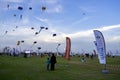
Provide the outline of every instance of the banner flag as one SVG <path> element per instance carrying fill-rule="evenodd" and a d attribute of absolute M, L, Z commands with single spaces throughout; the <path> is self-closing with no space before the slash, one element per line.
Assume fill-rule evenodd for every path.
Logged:
<path fill-rule="evenodd" d="M 98 55 L 98 57 L 100 64 L 106 64 L 106 49 L 105 42 L 103 34 L 99 31 L 98 30 L 94 30 L 94 33 L 96 41 L 94 41 L 95 44 L 97 49 Z"/>
<path fill-rule="evenodd" d="M 71 41 L 69 37 L 66 37 L 66 48 L 65 57 L 68 61 L 70 59 L 70 55 L 71 45 Z"/>

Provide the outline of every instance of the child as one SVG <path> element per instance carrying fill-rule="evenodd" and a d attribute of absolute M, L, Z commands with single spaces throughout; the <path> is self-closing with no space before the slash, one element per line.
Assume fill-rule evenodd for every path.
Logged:
<path fill-rule="evenodd" d="M 46 62 L 47 64 L 47 70 L 49 70 L 50 60 L 48 57 Z"/>

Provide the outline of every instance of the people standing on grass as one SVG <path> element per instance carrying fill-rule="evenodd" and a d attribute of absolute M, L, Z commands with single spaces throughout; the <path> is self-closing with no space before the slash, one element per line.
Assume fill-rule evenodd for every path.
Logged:
<path fill-rule="evenodd" d="M 55 63 L 57 62 L 56 59 L 55 55 L 53 53 L 50 60 L 51 65 L 50 68 L 52 72 L 55 68 Z"/>
<path fill-rule="evenodd" d="M 47 70 L 49 70 L 50 63 L 50 59 L 48 57 L 46 62 L 47 64 Z"/>

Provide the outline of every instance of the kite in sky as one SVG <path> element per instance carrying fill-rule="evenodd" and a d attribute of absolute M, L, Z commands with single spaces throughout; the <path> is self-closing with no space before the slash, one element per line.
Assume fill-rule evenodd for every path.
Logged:
<path fill-rule="evenodd" d="M 23 10 L 23 7 L 19 6 L 18 5 L 18 10 Z"/>
<path fill-rule="evenodd" d="M 26 7 L 22 5 L 18 5 L 17 7 L 16 5 L 16 12 L 19 11 L 21 12 L 17 14 L 18 13 L 13 13 L 12 16 L 17 18 L 18 16 L 18 19 L 22 20 L 24 16 L 24 14 L 22 13 L 26 8 Z M 44 28 L 44 30 L 48 30 L 48 27 L 45 27 L 41 26 L 39 30 L 40 31 L 35 32 L 35 35 L 38 35 Z M 9 9 L 15 6 L 12 6 L 14 5 L 9 4 L 6 5 L 7 9 L 11 10 Z M 24 43 L 24 40 L 20 40 L 22 41 L 17 41 L 17 46 L 21 45 L 20 44 L 20 43 Z M 41 10 L 44 11 L 46 10 L 46 6 L 44 5 L 45 6 L 41 6 Z M 32 6 L 28 6 L 28 8 L 27 6 L 28 10 L 33 10 Z M 11 27 L 12 31 L 15 31 L 18 27 L 17 25 L 16 27 L 12 29 Z M 37 42 L 38 41 L 34 41 L 32 46 L 36 44 Z M 5 34 L 8 34 L 9 30 L 7 30 L 6 29 Z M 36 28 L 32 27 L 30 28 L 33 30 Z M 37 47 L 40 49 L 41 49 L 41 47 Z"/>
<path fill-rule="evenodd" d="M 9 8 L 9 3 L 7 6 L 8 10 Z"/>
<path fill-rule="evenodd" d="M 55 35 L 57 34 L 53 34 L 53 37 L 57 36 Z"/>
<path fill-rule="evenodd" d="M 24 43 L 24 40 L 21 40 L 21 43 Z"/>
<path fill-rule="evenodd" d="M 45 11 L 46 9 L 46 7 L 44 6 L 42 6 L 42 11 Z"/>
<path fill-rule="evenodd" d="M 9 32 L 6 30 L 5 33 L 6 34 Z"/>
<path fill-rule="evenodd" d="M 34 41 L 31 47 L 32 48 L 37 42 L 38 41 Z"/>
<path fill-rule="evenodd" d="M 34 41 L 33 44 L 36 44 L 37 42 L 38 41 Z"/>
<path fill-rule="evenodd" d="M 31 27 L 32 31 L 34 28 L 35 27 Z"/>
<path fill-rule="evenodd" d="M 42 49 L 40 48 L 42 47 L 38 47 L 38 50 Z"/>
<path fill-rule="evenodd" d="M 29 10 L 32 10 L 32 7 L 29 7 Z"/>
<path fill-rule="evenodd" d="M 16 14 L 12 15 L 15 17 L 16 17 Z"/>
<path fill-rule="evenodd" d="M 40 32 L 35 32 L 35 35 L 38 35 L 39 33 Z"/>

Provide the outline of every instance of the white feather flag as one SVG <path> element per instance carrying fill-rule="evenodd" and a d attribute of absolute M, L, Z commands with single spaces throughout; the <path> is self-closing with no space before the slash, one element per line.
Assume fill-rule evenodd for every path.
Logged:
<path fill-rule="evenodd" d="M 106 64 L 106 49 L 105 42 L 103 34 L 99 31 L 98 30 L 94 30 L 95 40 L 96 38 L 95 44 L 97 49 L 98 55 L 99 60 L 100 64 Z"/>

